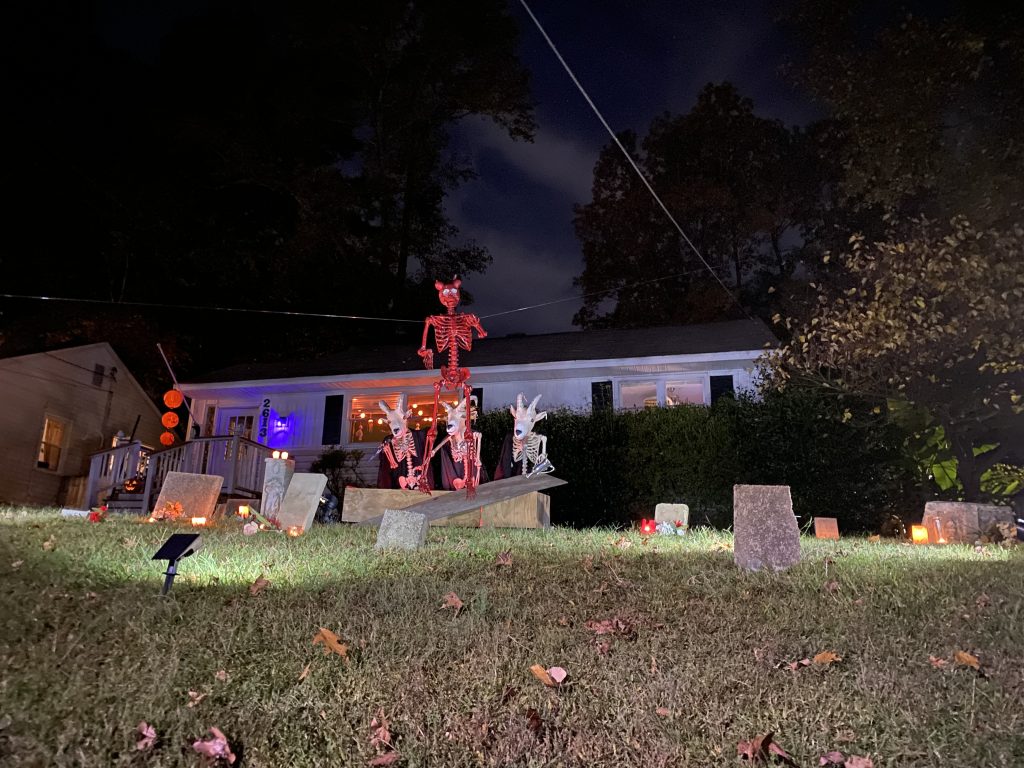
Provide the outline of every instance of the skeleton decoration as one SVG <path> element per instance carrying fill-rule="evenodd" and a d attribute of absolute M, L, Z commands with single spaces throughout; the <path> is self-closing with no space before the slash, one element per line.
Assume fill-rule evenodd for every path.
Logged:
<path fill-rule="evenodd" d="M 441 403 L 446 411 L 446 426 L 448 447 L 453 462 L 462 464 L 465 469 L 468 461 L 472 461 L 473 475 L 466 474 L 452 479 L 452 486 L 457 490 L 467 487 L 480 485 L 482 467 L 480 456 L 482 434 L 477 431 L 471 431 L 467 439 L 466 424 L 471 422 L 471 415 L 467 414 L 467 401 L 463 396 L 454 407 L 445 402 Z"/>
<path fill-rule="evenodd" d="M 512 437 L 513 461 L 521 464 L 522 474 L 529 477 L 539 474 L 552 473 L 554 469 L 546 454 L 547 437 L 533 431 L 535 424 L 547 416 L 547 411 L 537 412 L 536 407 L 542 395 L 537 395 L 527 408 L 524 393 L 518 393 L 516 406 L 509 408 L 515 420 Z"/>
<path fill-rule="evenodd" d="M 402 489 L 418 489 L 423 469 L 416 460 L 418 456 L 413 433 L 408 424 L 408 419 L 412 414 L 412 410 L 406 408 L 406 395 L 400 394 L 395 408 L 391 409 L 382 399 L 377 405 L 385 415 L 391 432 L 391 438 L 382 442 L 381 449 L 392 470 L 397 469 L 401 461 L 406 465 L 405 474 L 397 478 Z"/>
<path fill-rule="evenodd" d="M 428 370 L 434 367 L 433 350 L 426 348 L 430 329 L 434 329 L 435 343 L 438 354 L 448 351 L 448 362 L 440 368 L 440 378 L 434 383 L 434 407 L 421 467 L 419 490 L 430 493 L 430 483 L 426 466 L 434 452 L 441 392 L 446 389 L 461 392 L 461 401 L 466 404 L 469 400 L 471 389 L 467 382 L 470 376 L 470 370 L 459 366 L 459 350 L 471 351 L 474 330 L 480 339 L 487 336 L 476 315 L 455 312 L 460 300 L 461 281 L 457 276 L 451 283 L 435 282 L 440 302 L 447 310 L 446 314 L 428 316 L 425 321 L 421 346 L 418 352 Z M 471 497 L 475 494 L 477 471 L 470 471 L 479 467 L 478 442 L 466 439 L 463 460 L 466 496 Z M 463 422 L 463 434 L 472 434 L 469 409 L 464 407 L 458 418 Z"/>

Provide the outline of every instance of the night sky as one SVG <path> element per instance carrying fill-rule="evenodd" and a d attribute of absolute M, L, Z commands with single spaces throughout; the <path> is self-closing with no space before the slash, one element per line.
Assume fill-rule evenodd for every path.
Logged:
<path fill-rule="evenodd" d="M 484 276 L 472 275 L 467 284 L 477 300 L 473 310 L 483 315 L 578 294 L 571 281 L 582 271 L 582 254 L 572 228 L 573 204 L 589 202 L 593 168 L 600 150 L 610 139 L 517 0 L 509 3 L 521 27 L 520 59 L 532 73 L 537 127 L 534 144 L 512 141 L 487 120 L 466 121 L 456 131 L 455 150 L 471 157 L 479 177 L 463 185 L 448 201 L 448 211 L 465 236 L 487 246 L 495 260 Z M 653 117 L 663 112 L 684 113 L 692 107 L 701 88 L 708 82 L 732 81 L 743 95 L 752 98 L 758 115 L 779 119 L 788 125 L 803 124 L 814 117 L 813 106 L 778 73 L 790 45 L 773 18 L 779 3 L 757 0 L 724 4 L 652 0 L 636 3 L 620 0 L 531 0 L 531 8 L 614 130 L 633 129 L 642 135 Z M 580 302 L 568 301 L 553 306 L 491 319 L 485 326 L 494 334 L 568 330 Z"/>

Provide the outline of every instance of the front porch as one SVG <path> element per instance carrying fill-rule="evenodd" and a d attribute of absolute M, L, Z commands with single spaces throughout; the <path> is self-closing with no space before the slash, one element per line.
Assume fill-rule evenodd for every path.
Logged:
<path fill-rule="evenodd" d="M 271 456 L 272 450 L 266 446 L 238 435 L 225 435 L 196 438 L 182 444 L 152 451 L 136 441 L 91 454 L 84 504 L 88 509 L 106 502 L 108 509 L 147 514 L 152 511 L 168 472 L 172 471 L 221 476 L 224 480 L 221 491 L 222 497 L 258 497 L 262 494 L 265 460 Z"/>

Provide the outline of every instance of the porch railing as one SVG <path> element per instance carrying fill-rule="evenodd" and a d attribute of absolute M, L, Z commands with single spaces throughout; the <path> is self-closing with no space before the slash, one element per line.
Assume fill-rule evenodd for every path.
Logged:
<path fill-rule="evenodd" d="M 214 436 L 196 438 L 185 443 L 156 451 L 150 451 L 137 441 L 95 453 L 91 457 L 85 501 L 87 507 L 95 506 L 101 497 L 123 487 L 125 481 L 136 477 L 145 479 L 142 489 L 142 513 L 150 513 L 168 472 L 172 471 L 223 476 L 222 493 L 230 495 L 237 494 L 259 495 L 262 490 L 265 460 L 271 456 L 271 448 L 239 436 Z"/>

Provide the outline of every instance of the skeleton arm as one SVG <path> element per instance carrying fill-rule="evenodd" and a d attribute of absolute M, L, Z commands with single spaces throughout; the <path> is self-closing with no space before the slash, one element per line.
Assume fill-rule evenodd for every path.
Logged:
<path fill-rule="evenodd" d="M 382 445 L 382 450 L 392 470 L 396 469 L 398 465 L 391 442 L 386 440 Z"/>
<path fill-rule="evenodd" d="M 433 317 L 427 317 L 424 326 L 421 346 L 418 353 L 424 363 L 426 369 L 434 369 L 433 358 L 433 351 L 427 348 L 427 342 L 430 328 L 433 324 Z"/>
<path fill-rule="evenodd" d="M 476 330 L 479 338 L 483 338 L 487 337 L 487 333 L 483 328 L 478 317 L 475 315 L 468 315 L 467 317 L 468 323 L 471 329 Z"/>
<path fill-rule="evenodd" d="M 475 462 L 475 485 L 479 487 L 482 463 L 480 457 L 482 438 L 482 433 L 475 431 L 472 434 L 475 448 L 474 452 Z"/>

